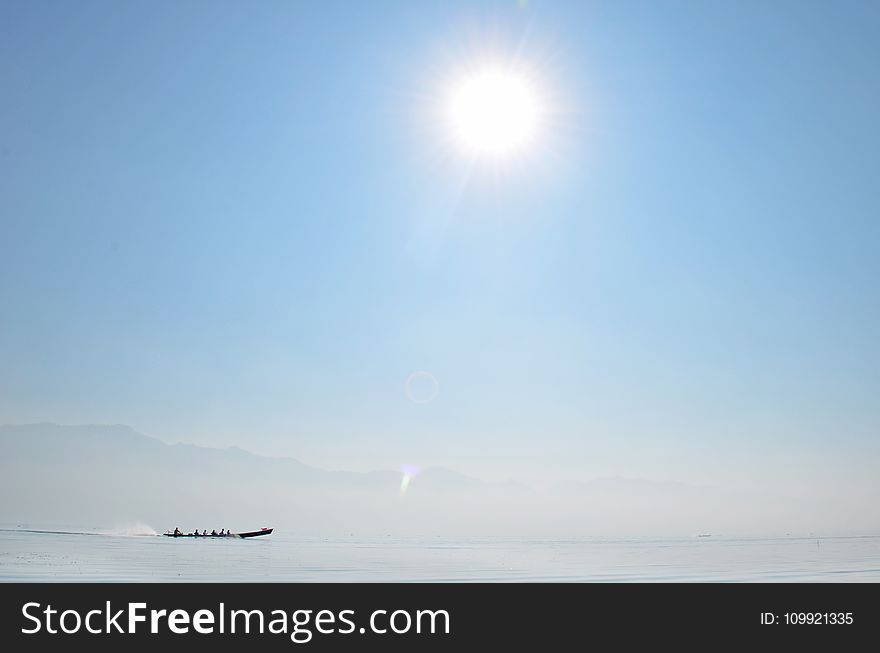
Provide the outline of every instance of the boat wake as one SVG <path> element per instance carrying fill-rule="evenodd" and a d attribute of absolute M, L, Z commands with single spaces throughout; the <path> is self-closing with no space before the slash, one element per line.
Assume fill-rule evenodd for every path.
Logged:
<path fill-rule="evenodd" d="M 12 529 L 11 528 L 0 529 L 4 532 L 29 533 L 36 534 L 47 534 L 70 535 L 78 535 L 99 536 L 103 534 L 99 532 L 71 531 L 38 529 L 16 528 Z"/>
<path fill-rule="evenodd" d="M 117 527 L 109 529 L 86 531 L 41 529 L 25 528 L 8 528 L 0 529 L 0 531 L 39 534 L 100 536 L 111 537 L 154 537 L 159 535 L 157 531 L 148 525 L 141 523 L 134 524 Z"/>

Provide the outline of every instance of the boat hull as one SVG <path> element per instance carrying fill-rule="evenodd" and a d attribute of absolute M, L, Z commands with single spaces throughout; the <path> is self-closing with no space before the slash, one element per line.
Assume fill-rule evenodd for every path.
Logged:
<path fill-rule="evenodd" d="M 220 535 L 206 534 L 206 535 L 190 533 L 177 534 L 173 533 L 164 533 L 163 535 L 167 537 L 178 538 L 218 539 L 219 538 L 239 538 L 244 539 L 268 535 L 273 532 L 273 528 L 265 528 L 257 531 L 224 534 Z"/>

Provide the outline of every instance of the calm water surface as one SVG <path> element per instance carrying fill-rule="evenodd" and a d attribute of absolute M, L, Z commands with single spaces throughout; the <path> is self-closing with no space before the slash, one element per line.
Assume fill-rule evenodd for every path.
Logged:
<path fill-rule="evenodd" d="M 325 538 L 303 537 L 277 530 L 272 535 L 254 539 L 176 539 L 157 536 L 84 533 L 37 532 L 18 529 L 0 529 L 0 581 L 67 581 L 326 582 L 665 582 L 720 581 L 745 582 L 880 582 L 880 536 L 823 538 L 765 538 L 740 539 L 719 537 L 652 539 L 408 538 Z"/>

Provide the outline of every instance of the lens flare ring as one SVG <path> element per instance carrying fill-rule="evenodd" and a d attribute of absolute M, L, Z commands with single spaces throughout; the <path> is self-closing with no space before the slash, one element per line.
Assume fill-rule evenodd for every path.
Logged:
<path fill-rule="evenodd" d="M 435 400 L 439 393 L 439 384 L 434 375 L 427 371 L 419 370 L 410 374 L 405 383 L 405 394 L 410 401 L 420 404 L 426 404 Z"/>

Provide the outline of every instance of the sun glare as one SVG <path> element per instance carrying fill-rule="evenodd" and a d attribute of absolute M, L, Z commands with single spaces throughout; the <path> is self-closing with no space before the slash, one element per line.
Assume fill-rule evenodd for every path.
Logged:
<path fill-rule="evenodd" d="M 460 80 L 453 88 L 449 102 L 448 115 L 454 136 L 459 146 L 472 155 L 498 158 L 520 152 L 534 140 L 540 118 L 541 108 L 538 96 L 526 77 L 502 69 L 488 68 L 474 72 Z"/>

